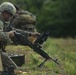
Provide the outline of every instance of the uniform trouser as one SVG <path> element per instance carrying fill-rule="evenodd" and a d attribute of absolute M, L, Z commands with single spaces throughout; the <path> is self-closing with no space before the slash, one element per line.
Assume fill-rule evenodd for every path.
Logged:
<path fill-rule="evenodd" d="M 11 56 L 7 56 L 9 55 L 5 52 L 2 52 L 1 55 L 2 60 L 3 68 L 6 69 L 9 67 L 14 67 L 14 69 L 17 69 L 18 67 L 15 63 L 10 57 Z"/>

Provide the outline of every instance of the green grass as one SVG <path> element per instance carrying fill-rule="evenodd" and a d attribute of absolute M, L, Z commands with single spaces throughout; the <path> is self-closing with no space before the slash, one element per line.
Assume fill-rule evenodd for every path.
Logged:
<path fill-rule="evenodd" d="M 38 68 L 37 66 L 45 59 L 43 58 L 39 55 L 29 48 L 25 46 L 19 46 L 21 45 L 17 46 L 9 46 L 5 49 L 7 49 L 7 52 L 12 53 L 25 54 L 25 64 L 20 68 L 26 69 L 24 70 L 28 72 L 28 74 L 26 75 L 76 75 L 76 39 L 68 38 L 65 39 L 61 38 L 58 39 L 54 38 L 48 38 L 48 39 L 43 45 L 43 50 L 48 53 L 48 54 L 54 58 L 57 58 L 60 64 L 60 66 L 59 66 L 52 61 L 50 60 L 48 60 L 42 68 Z"/>

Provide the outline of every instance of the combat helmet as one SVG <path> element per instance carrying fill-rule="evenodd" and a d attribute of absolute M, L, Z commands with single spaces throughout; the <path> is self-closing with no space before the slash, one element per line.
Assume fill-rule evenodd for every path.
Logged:
<path fill-rule="evenodd" d="M 8 2 L 3 2 L 0 6 L 0 12 L 6 11 L 13 15 L 15 15 L 16 11 L 16 9 L 12 3 Z"/>

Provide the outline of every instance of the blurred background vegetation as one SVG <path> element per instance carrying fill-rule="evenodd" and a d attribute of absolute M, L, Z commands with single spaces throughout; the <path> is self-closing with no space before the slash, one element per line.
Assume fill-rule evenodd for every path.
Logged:
<path fill-rule="evenodd" d="M 12 4 L 16 4 L 20 6 L 23 10 L 26 10 L 36 15 L 37 18 L 36 27 L 40 33 L 41 32 L 48 30 L 50 31 L 50 36 L 55 37 L 71 37 L 75 38 L 76 34 L 76 0 L 0 0 L 0 4 L 5 1 L 8 1 L 14 3 Z"/>

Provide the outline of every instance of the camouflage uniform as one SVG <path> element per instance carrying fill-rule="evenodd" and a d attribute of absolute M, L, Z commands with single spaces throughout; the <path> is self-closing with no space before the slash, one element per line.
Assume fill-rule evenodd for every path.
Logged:
<path fill-rule="evenodd" d="M 10 22 L 10 21 L 5 22 L 7 21 L 3 21 L 5 20 L 1 17 L 3 17 L 2 14 L 3 12 L 7 11 L 10 15 L 10 17 L 14 15 L 15 15 L 16 11 L 15 7 L 11 4 L 8 2 L 4 2 L 4 3 L 0 5 L 0 13 L 1 11 L 0 20 L 0 55 L 1 53 L 0 57 L 2 54 L 2 63 L 5 70 L 7 66 L 8 67 L 14 67 L 16 70 L 18 67 L 8 55 L 6 52 L 3 52 L 3 47 L 11 43 L 12 42 L 11 39 L 10 39 L 8 34 L 9 30 L 8 31 L 10 24 L 9 26 Z M 26 37 L 31 33 L 26 31 Z M 22 19 L 22 21 L 23 21 L 23 20 Z M 30 19 L 30 21 L 31 21 L 31 20 Z M 30 22 L 29 23 L 30 25 Z"/>
<path fill-rule="evenodd" d="M 35 26 L 36 22 L 36 16 L 31 13 L 27 11 L 22 10 L 20 11 L 15 15 L 10 24 L 12 27 L 26 31 L 38 33 Z M 29 41 L 33 43 L 37 38 L 38 37 L 31 37 L 33 36 L 30 37 L 28 36 Z"/>
<path fill-rule="evenodd" d="M 10 38 L 9 37 L 8 33 L 7 31 L 6 33 L 9 22 L 7 24 L 2 18 L 0 14 L 0 54 L 2 55 L 0 55 L 2 58 L 2 60 L 3 68 L 6 69 L 5 67 L 7 66 L 8 67 L 14 67 L 15 69 L 18 68 L 17 66 L 13 61 L 8 55 L 7 53 L 2 51 L 2 47 L 7 45 L 11 43 L 12 42 Z M 1 5 L 0 5 L 0 11 L 3 12 L 1 11 L 9 5 L 9 7 L 13 7 L 12 6 L 12 4 L 8 2 L 5 2 Z M 5 6 L 6 4 L 6 7 L 1 8 L 3 6 Z M 9 8 L 9 9 L 10 9 L 11 8 Z M 13 9 L 12 8 L 12 10 L 13 10 Z"/>
<path fill-rule="evenodd" d="M 11 24 L 12 26 L 18 29 L 20 29 L 32 32 L 37 32 L 37 31 L 35 27 L 36 17 L 31 13 L 27 11 L 22 11 L 24 10 L 20 11 L 17 15 L 17 16 L 13 21 Z"/>

